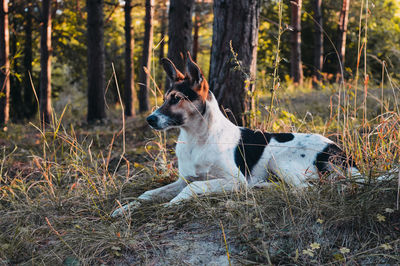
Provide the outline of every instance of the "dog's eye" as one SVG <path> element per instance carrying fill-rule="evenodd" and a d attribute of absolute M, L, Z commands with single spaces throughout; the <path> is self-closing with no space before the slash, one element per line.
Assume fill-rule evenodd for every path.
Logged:
<path fill-rule="evenodd" d="M 179 103 L 182 98 L 182 97 L 174 95 L 174 96 L 171 97 L 170 102 L 169 100 L 170 105 L 173 105 Z"/>

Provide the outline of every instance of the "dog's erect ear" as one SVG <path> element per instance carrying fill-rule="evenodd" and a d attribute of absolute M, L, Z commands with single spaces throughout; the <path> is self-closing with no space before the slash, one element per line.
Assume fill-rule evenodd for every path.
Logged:
<path fill-rule="evenodd" d="M 176 68 L 172 61 L 167 58 L 162 58 L 161 61 L 163 67 L 167 75 L 171 82 L 173 82 L 184 79 L 184 75 Z"/>
<path fill-rule="evenodd" d="M 208 98 L 209 92 L 209 86 L 203 75 L 203 74 L 198 65 L 193 61 L 189 52 L 187 54 L 187 60 L 186 64 L 187 70 L 187 75 L 191 81 L 193 86 L 193 90 L 197 92 L 197 93 L 201 98 L 204 102 Z"/>
<path fill-rule="evenodd" d="M 201 70 L 200 69 L 197 64 L 193 61 L 189 52 L 187 54 L 187 60 L 186 64 L 187 70 L 187 74 L 192 82 L 195 84 L 199 84 L 203 81 L 204 77 Z"/>

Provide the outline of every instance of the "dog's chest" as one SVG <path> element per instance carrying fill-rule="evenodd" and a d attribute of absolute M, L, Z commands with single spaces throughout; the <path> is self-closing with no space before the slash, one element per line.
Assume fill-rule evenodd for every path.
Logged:
<path fill-rule="evenodd" d="M 179 137 L 176 149 L 176 153 L 178 160 L 178 164 L 180 175 L 186 177 L 194 177 L 198 179 L 213 178 L 220 176 L 225 176 L 225 172 L 227 172 L 229 167 L 232 167 L 234 150 L 237 140 L 233 141 L 228 139 L 222 140 L 217 136 L 218 139 L 211 137 L 201 141 L 195 140 L 184 134 Z"/>

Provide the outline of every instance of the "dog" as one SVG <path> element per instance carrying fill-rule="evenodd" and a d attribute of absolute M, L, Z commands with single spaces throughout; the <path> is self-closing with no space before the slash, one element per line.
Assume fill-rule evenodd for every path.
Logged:
<path fill-rule="evenodd" d="M 257 131 L 237 126 L 224 116 L 200 68 L 192 59 L 188 53 L 186 65 L 186 75 L 182 74 L 169 59 L 162 59 L 162 64 L 172 87 L 165 93 L 164 103 L 147 118 L 148 123 L 154 130 L 166 130 L 172 128 L 179 128 L 180 132 L 176 147 L 176 154 L 178 159 L 179 179 L 171 184 L 152 190 L 147 191 L 138 197 L 138 201 L 132 202 L 118 209 L 112 213 L 112 217 L 117 217 L 130 210 L 139 207 L 141 201 L 158 200 L 169 201 L 169 205 L 189 199 L 195 196 L 214 192 L 235 191 L 241 186 L 250 187 L 271 185 L 271 177 L 279 178 L 284 182 L 295 187 L 306 187 L 309 179 L 317 179 L 325 174 L 339 169 L 348 171 L 353 177 L 360 174 L 351 158 L 346 157 L 343 151 L 331 140 L 318 134 L 286 133 L 272 133 Z"/>

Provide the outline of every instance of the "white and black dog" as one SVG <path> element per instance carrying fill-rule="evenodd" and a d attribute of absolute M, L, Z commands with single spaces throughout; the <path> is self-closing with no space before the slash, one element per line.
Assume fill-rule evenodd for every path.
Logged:
<path fill-rule="evenodd" d="M 268 179 L 272 176 L 277 177 L 286 183 L 299 187 L 308 185 L 307 180 L 311 178 L 315 179 L 326 173 L 337 169 L 346 170 L 353 176 L 359 173 L 352 160 L 346 157 L 340 148 L 332 141 L 327 138 L 317 134 L 285 133 L 266 133 L 237 126 L 224 116 L 200 69 L 188 54 L 186 75 L 182 74 L 169 59 L 163 59 L 162 64 L 171 83 L 171 88 L 166 92 L 164 104 L 147 117 L 147 121 L 151 127 L 157 130 L 165 130 L 171 128 L 180 128 L 180 133 L 176 148 L 176 154 L 178 159 L 179 179 L 171 184 L 152 190 L 147 191 L 140 196 L 137 201 L 132 202 L 113 212 L 112 217 L 118 216 L 129 210 L 140 206 L 140 201 L 160 199 L 174 203 L 191 198 L 194 196 L 213 192 L 232 191 L 243 185 L 247 187 L 271 185 Z"/>

